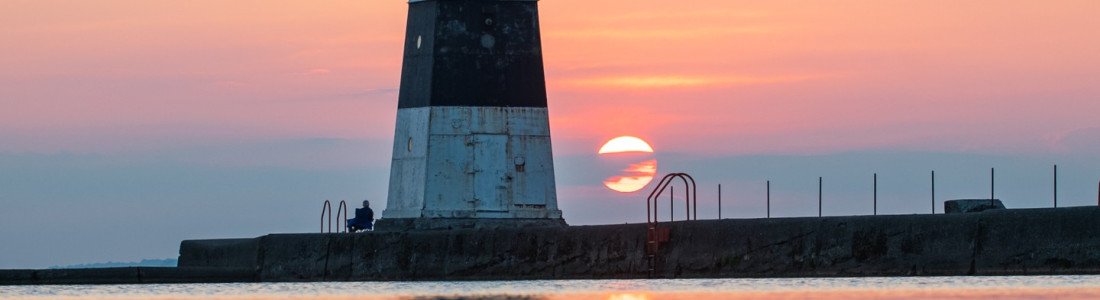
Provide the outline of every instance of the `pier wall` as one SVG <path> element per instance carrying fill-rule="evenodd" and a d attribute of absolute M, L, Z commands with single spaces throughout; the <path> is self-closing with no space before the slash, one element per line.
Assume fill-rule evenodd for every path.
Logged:
<path fill-rule="evenodd" d="M 1100 274 L 1100 207 L 998 210 L 964 214 L 709 220 L 667 223 L 671 241 L 661 244 L 655 266 L 655 278 L 799 277 Z M 549 228 L 469 229 L 442 231 L 378 232 L 354 234 L 273 234 L 256 238 L 182 241 L 178 268 L 129 268 L 54 270 L 0 270 L 0 285 L 59 284 L 186 283 L 300 281 L 599 279 L 649 278 L 649 266 L 646 254 L 646 224 L 626 224 Z"/>
<path fill-rule="evenodd" d="M 937 215 L 911 215 L 717 220 L 665 223 L 670 229 L 670 241 L 661 245 L 655 269 L 657 277 L 676 278 L 743 277 L 993 275 L 1100 274 L 1100 207 L 1001 210 L 967 214 Z M 273 234 L 253 239 L 184 241 L 180 246 L 180 268 L 205 268 L 216 267 L 255 270 L 253 280 L 266 281 L 568 279 L 647 278 L 649 266 L 645 254 L 646 233 L 645 224 L 629 224 L 531 229 L 497 229 L 339 234 Z"/>

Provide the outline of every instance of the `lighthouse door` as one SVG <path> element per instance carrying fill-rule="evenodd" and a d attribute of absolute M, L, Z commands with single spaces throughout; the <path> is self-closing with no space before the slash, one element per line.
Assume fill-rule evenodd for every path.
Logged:
<path fill-rule="evenodd" d="M 477 134 L 474 138 L 473 148 L 474 155 L 473 162 L 474 166 L 473 191 L 478 215 L 482 217 L 491 217 L 495 214 L 507 214 L 507 209 L 503 202 L 507 199 L 503 196 L 510 194 L 510 190 L 507 175 L 510 160 L 508 159 L 506 145 L 507 135 L 499 135 Z"/>

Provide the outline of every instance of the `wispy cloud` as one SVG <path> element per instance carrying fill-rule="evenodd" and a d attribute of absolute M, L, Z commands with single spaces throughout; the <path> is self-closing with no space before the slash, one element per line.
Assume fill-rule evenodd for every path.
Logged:
<path fill-rule="evenodd" d="M 297 73 L 300 75 L 312 76 L 319 75 L 324 75 L 332 73 L 333 72 L 329 69 L 325 68 L 312 68 L 314 69 L 310 69 L 303 72 Z"/>
<path fill-rule="evenodd" d="M 776 27 L 758 25 L 752 26 L 685 28 L 655 28 L 651 29 L 637 28 L 604 28 L 561 30 L 548 33 L 550 38 L 578 38 L 585 39 L 594 38 L 616 40 L 659 39 L 665 40 L 672 39 L 687 39 L 727 37 L 732 35 L 765 34 L 777 31 Z"/>
<path fill-rule="evenodd" d="M 805 81 L 821 77 L 819 76 L 741 76 L 687 75 L 614 75 L 612 76 L 602 76 L 565 79 L 561 82 L 571 86 L 584 87 L 629 88 L 633 89 L 646 88 L 693 88 L 724 87 L 742 85 L 749 85 L 770 84 Z"/>

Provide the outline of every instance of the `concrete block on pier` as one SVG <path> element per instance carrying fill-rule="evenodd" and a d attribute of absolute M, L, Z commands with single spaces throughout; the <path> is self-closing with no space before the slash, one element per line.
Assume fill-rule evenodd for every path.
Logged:
<path fill-rule="evenodd" d="M 950 214 L 957 213 L 971 213 L 980 212 L 988 210 L 1001 209 L 1007 209 L 1000 200 L 994 199 L 959 199 L 957 200 L 950 200 L 945 202 L 944 205 L 945 212 Z"/>
<path fill-rule="evenodd" d="M 258 238 L 243 238 L 240 239 L 185 240 L 181 242 L 179 254 L 180 254 L 178 266 L 182 268 L 193 267 L 226 268 L 251 269 L 258 269 L 259 258 L 258 253 L 260 242 Z"/>

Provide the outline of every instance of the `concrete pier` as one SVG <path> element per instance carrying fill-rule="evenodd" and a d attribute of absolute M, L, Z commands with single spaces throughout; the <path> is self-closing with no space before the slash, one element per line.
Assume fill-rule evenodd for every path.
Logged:
<path fill-rule="evenodd" d="M 671 241 L 662 245 L 655 268 L 659 278 L 738 277 L 979 275 L 1100 274 L 1100 207 L 1075 208 L 998 210 L 972 214 L 875 216 L 733 220 L 710 220 L 670 223 Z M 180 267 L 211 267 L 254 268 L 259 281 L 374 280 L 473 280 L 647 278 L 648 266 L 645 256 L 646 229 L 644 224 L 547 228 L 431 231 L 355 234 L 278 234 L 264 236 L 227 250 L 224 241 L 185 241 L 181 246 Z M 226 260 L 226 253 L 242 259 Z"/>
<path fill-rule="evenodd" d="M 995 210 L 968 214 L 830 217 L 718 220 L 669 223 L 671 241 L 661 245 L 655 269 L 658 278 L 894 276 L 1095 274 L 1100 274 L 1100 207 Z M 648 265 L 645 249 L 646 229 L 644 224 L 503 229 L 475 229 L 347 234 L 273 234 L 251 239 L 182 241 L 178 270 L 229 270 L 240 277 L 188 277 L 191 282 L 270 281 L 492 280 L 648 278 Z M 56 279 L 20 277 L 12 271 L 0 273 L 0 284 L 54 284 Z"/>
<path fill-rule="evenodd" d="M 218 283 L 255 282 L 254 269 L 226 268 L 208 268 L 204 267 L 194 268 L 150 267 L 120 267 L 118 268 L 71 269 L 19 270 L 0 270 L 0 285 L 71 285 L 94 284 L 156 284 L 179 283 Z"/>

